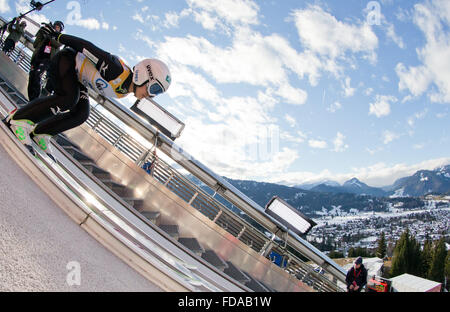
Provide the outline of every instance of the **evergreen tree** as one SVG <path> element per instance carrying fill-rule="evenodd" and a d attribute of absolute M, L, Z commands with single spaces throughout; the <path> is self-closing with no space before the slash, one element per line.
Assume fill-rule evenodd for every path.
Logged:
<path fill-rule="evenodd" d="M 344 254 L 341 252 L 334 250 L 332 251 L 327 255 L 332 259 L 340 258 L 344 258 Z"/>
<path fill-rule="evenodd" d="M 352 246 L 348 251 L 348 257 L 351 258 L 355 257 L 355 255 L 356 253 L 354 248 Z"/>
<path fill-rule="evenodd" d="M 450 281 L 450 250 L 448 251 L 447 252 L 447 256 L 445 262 L 445 272 L 447 286 L 446 284 L 446 287 L 448 291 L 450 287 L 449 279 Z"/>
<path fill-rule="evenodd" d="M 427 236 L 426 240 L 425 240 L 423 249 L 422 254 L 422 272 L 421 277 L 428 278 L 428 274 L 431 266 L 433 255 L 433 245 L 431 239 Z"/>
<path fill-rule="evenodd" d="M 422 272 L 422 261 L 421 256 L 420 245 L 415 238 L 411 236 L 408 228 L 401 236 L 396 245 L 394 251 L 394 255 L 392 261 L 391 276 L 396 276 L 400 275 L 404 273 L 408 273 L 413 275 L 420 276 Z"/>
<path fill-rule="evenodd" d="M 379 240 L 378 241 L 378 246 L 376 252 L 376 256 L 382 259 L 386 256 L 387 245 L 386 243 L 385 234 L 386 233 L 382 232 Z"/>
<path fill-rule="evenodd" d="M 409 230 L 407 229 L 401 236 L 397 242 L 395 246 L 393 255 L 392 259 L 391 272 L 390 274 L 392 278 L 393 277 L 400 275 L 406 272 L 407 270 L 407 240 L 409 240 Z"/>
<path fill-rule="evenodd" d="M 409 273 L 416 276 L 420 276 L 422 273 L 422 264 L 421 260 L 422 258 L 420 246 L 419 242 L 413 237 L 411 235 L 410 239 L 409 244 L 408 269 L 408 273 Z"/>
<path fill-rule="evenodd" d="M 437 282 L 444 283 L 445 271 L 445 260 L 446 262 L 447 252 L 445 242 L 443 238 L 441 238 L 436 245 L 433 254 L 433 258 L 430 269 L 428 278 L 432 280 Z"/>
<path fill-rule="evenodd" d="M 350 248 L 348 252 L 348 257 L 351 258 L 355 258 L 359 256 L 364 257 L 371 257 L 373 256 L 370 251 L 366 248 L 359 247 L 355 248 Z"/>

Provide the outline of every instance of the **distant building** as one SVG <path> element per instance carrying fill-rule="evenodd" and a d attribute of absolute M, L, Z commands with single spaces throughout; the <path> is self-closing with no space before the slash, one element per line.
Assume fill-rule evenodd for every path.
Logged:
<path fill-rule="evenodd" d="M 441 290 L 442 284 L 434 281 L 429 280 L 405 273 L 397 277 L 391 278 L 392 284 L 392 290 L 395 292 L 440 292 Z"/>

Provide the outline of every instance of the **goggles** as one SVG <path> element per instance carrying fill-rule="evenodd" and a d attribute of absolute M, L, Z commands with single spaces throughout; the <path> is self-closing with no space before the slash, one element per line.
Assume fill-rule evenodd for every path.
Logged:
<path fill-rule="evenodd" d="M 164 92 L 164 91 L 163 87 L 159 84 L 160 83 L 156 81 L 152 83 L 149 82 L 147 85 L 147 90 L 150 97 L 153 97 Z"/>

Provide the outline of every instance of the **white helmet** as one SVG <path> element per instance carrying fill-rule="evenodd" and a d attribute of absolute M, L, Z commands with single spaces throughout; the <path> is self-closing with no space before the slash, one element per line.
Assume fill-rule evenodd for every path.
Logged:
<path fill-rule="evenodd" d="M 171 76 L 170 72 L 168 68 L 164 63 L 159 60 L 155 59 L 146 59 L 136 64 L 133 68 L 133 83 L 138 87 L 148 83 L 148 92 L 151 98 L 155 96 L 166 91 L 169 87 L 171 82 Z"/>

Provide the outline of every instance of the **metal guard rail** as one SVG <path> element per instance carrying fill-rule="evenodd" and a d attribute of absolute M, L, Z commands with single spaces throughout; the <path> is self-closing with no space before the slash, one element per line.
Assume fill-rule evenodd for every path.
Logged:
<path fill-rule="evenodd" d="M 149 149 L 145 147 L 99 112 L 95 107 L 91 107 L 91 113 L 86 123 L 97 133 L 136 163 L 140 164 L 150 161 L 153 165 L 151 173 L 154 178 L 167 187 L 178 196 L 218 225 L 257 252 L 262 253 L 267 245 L 271 240 L 269 231 L 260 226 L 253 220 L 245 220 L 220 202 L 185 177 L 160 158 L 153 156 Z M 329 291 L 337 291 L 338 289 L 334 283 L 328 280 L 323 276 L 319 276 L 310 266 L 306 264 L 299 258 L 282 247 L 277 248 L 278 253 L 288 255 L 289 261 L 289 267 L 286 271 L 296 276 L 301 275 L 299 279 L 309 284 L 318 290 Z"/>

